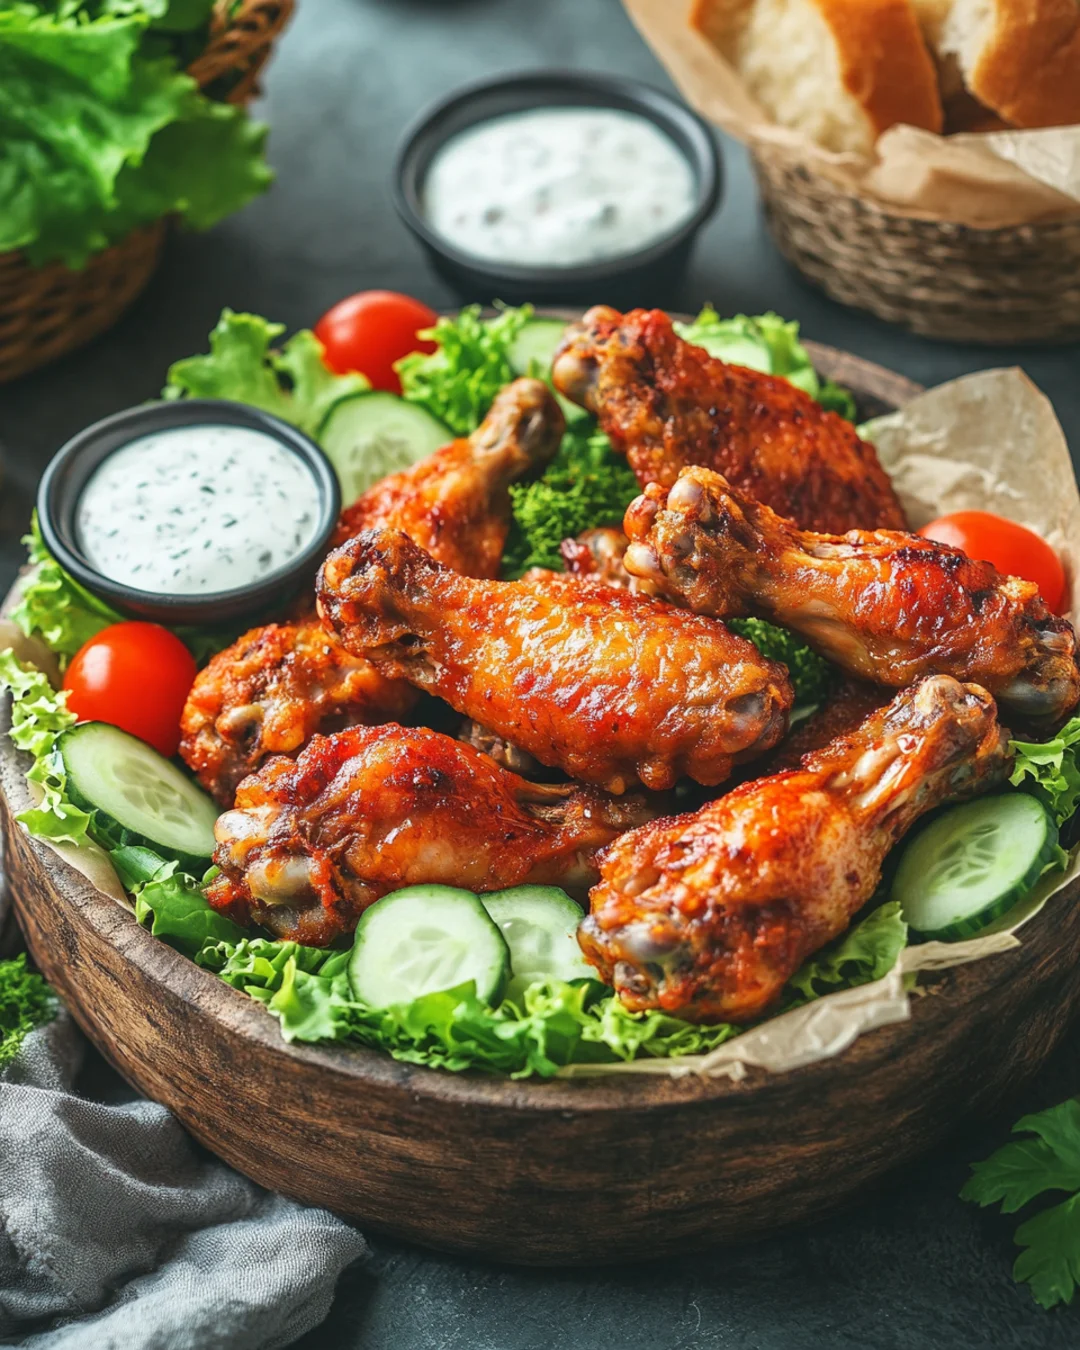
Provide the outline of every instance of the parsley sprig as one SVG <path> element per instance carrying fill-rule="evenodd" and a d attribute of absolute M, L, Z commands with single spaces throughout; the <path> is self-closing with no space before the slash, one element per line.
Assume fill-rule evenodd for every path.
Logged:
<path fill-rule="evenodd" d="M 1028 1136 L 1008 1142 L 983 1162 L 972 1165 L 972 1175 L 961 1191 L 961 1198 L 985 1206 L 1000 1203 L 1001 1213 L 1011 1214 L 1049 1192 L 1070 1192 L 1067 1198 L 1036 1213 L 1018 1227 L 1013 1238 L 1022 1249 L 1014 1265 L 1014 1279 L 1028 1283 L 1037 1302 L 1048 1309 L 1060 1303 L 1070 1304 L 1080 1281 L 1080 1098 L 1073 1098 L 1053 1108 L 1023 1117 L 1013 1128 L 1013 1134 Z"/>

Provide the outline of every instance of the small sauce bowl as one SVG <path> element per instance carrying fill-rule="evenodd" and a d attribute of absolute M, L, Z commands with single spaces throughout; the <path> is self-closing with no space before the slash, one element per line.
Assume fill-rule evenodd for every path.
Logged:
<path fill-rule="evenodd" d="M 76 434 L 54 455 L 40 483 L 37 502 L 38 519 L 45 544 L 63 568 L 85 588 L 125 614 L 169 624 L 215 625 L 279 605 L 312 579 L 326 551 L 340 511 L 340 490 L 335 472 L 318 445 L 297 428 L 268 413 L 240 403 L 213 399 L 189 399 L 150 403 L 109 416 Z M 286 564 L 248 584 L 227 590 L 183 594 L 142 590 L 103 575 L 87 558 L 79 546 L 76 519 L 78 500 L 92 474 L 109 455 L 144 436 L 183 427 L 243 427 L 263 433 L 297 457 L 309 470 L 317 490 L 317 520 L 309 542 Z"/>
<path fill-rule="evenodd" d="M 696 235 L 719 203 L 722 171 L 715 141 L 708 124 L 673 97 L 640 82 L 597 74 L 558 70 L 533 72 L 469 84 L 426 110 L 405 134 L 397 152 L 393 185 L 395 207 L 406 225 L 423 244 L 439 274 L 451 284 L 463 300 L 478 301 L 590 303 L 599 300 L 621 306 L 667 302 L 685 270 Z M 615 109 L 642 116 L 664 132 L 688 162 L 694 179 L 695 203 L 691 214 L 672 231 L 643 248 L 607 259 L 572 266 L 512 265 L 466 253 L 438 233 L 426 218 L 423 199 L 426 176 L 435 157 L 447 142 L 466 129 L 510 113 L 568 107 Z"/>

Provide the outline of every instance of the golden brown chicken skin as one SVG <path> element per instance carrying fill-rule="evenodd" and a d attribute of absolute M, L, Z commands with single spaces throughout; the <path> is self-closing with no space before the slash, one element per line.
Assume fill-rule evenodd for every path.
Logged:
<path fill-rule="evenodd" d="M 655 595 L 656 586 L 647 580 L 633 576 L 625 569 L 624 558 L 629 541 L 621 529 L 610 527 L 599 527 L 585 532 L 576 538 L 564 540 L 560 547 L 560 553 L 567 573 L 585 580 L 598 582 L 620 589 Z"/>
<path fill-rule="evenodd" d="M 629 507 L 624 524 L 632 542 L 623 559 L 628 570 L 653 582 L 662 593 L 703 614 L 718 616 L 753 613 L 799 632 L 812 647 L 854 677 L 899 689 L 928 673 L 943 673 L 984 686 L 1015 716 L 1049 725 L 1065 717 L 1080 699 L 1075 633 L 1068 622 L 1052 614 L 1033 583 L 999 574 L 991 564 L 973 560 L 947 545 L 899 531 L 851 531 L 842 536 L 803 531 L 707 469 L 691 468 L 668 490 L 653 485 Z"/>
<path fill-rule="evenodd" d="M 905 528 L 903 512 L 872 445 L 860 439 L 851 425 L 782 378 L 724 363 L 679 337 L 663 311 L 635 310 L 625 314 L 601 305 L 589 311 L 581 324 L 570 327 L 553 364 L 553 381 L 561 393 L 594 413 L 616 449 L 625 453 L 642 486 L 655 482 L 669 487 L 686 465 L 701 465 L 722 472 L 738 489 L 753 495 L 806 528 L 837 533 L 853 528 Z"/>
<path fill-rule="evenodd" d="M 181 755 L 206 789 L 223 805 L 231 805 L 237 784 L 269 755 L 297 753 L 318 730 L 327 731 L 367 722 L 378 722 L 405 717 L 417 698 L 410 686 L 384 677 L 369 662 L 346 651 L 316 619 L 305 622 L 266 626 L 248 631 L 229 648 L 215 656 L 195 680 L 182 715 Z"/>
<path fill-rule="evenodd" d="M 412 883 L 441 883 L 484 892 L 528 882 L 558 885 L 582 894 L 596 878 L 595 852 L 625 830 L 648 820 L 652 813 L 640 796 L 617 798 L 574 784 L 534 785 L 496 766 L 487 755 L 435 731 L 391 725 L 356 727 L 329 737 L 316 736 L 297 759 L 273 758 L 239 786 L 235 808 L 218 819 L 215 861 L 222 870 L 207 892 L 211 905 L 242 923 L 258 922 L 280 937 L 322 947 L 352 930 L 364 909 L 386 893 Z"/>
<path fill-rule="evenodd" d="M 363 659 L 345 652 L 312 611 L 287 623 L 251 630 L 219 655 L 197 676 L 182 716 L 180 754 L 217 801 L 229 806 L 237 784 L 270 754 L 297 752 L 315 732 L 405 717 L 416 698 L 412 690 L 381 677 Z M 546 463 L 558 448 L 565 422 L 555 399 L 541 381 L 521 378 L 501 391 L 480 428 L 468 439 L 455 441 L 420 463 L 373 486 L 340 518 L 338 540 L 345 539 L 365 522 L 384 520 L 409 533 L 449 566 L 475 576 L 497 575 L 510 518 L 508 482 Z"/>
<path fill-rule="evenodd" d="M 858 730 L 805 757 L 798 769 L 742 785 L 694 814 L 660 819 L 624 835 L 600 856 L 601 880 L 591 893 L 591 911 L 578 932 L 585 955 L 631 1010 L 660 1009 L 690 1020 L 748 1022 L 777 1002 L 786 983 L 810 954 L 844 931 L 852 917 L 875 893 L 885 855 L 922 814 L 941 803 L 983 792 L 1002 780 L 1009 766 L 1007 734 L 997 723 L 994 702 L 982 688 L 935 675 L 900 693 L 889 706 L 870 715 Z"/>
<path fill-rule="evenodd" d="M 498 576 L 511 518 L 509 484 L 541 468 L 556 455 L 565 427 L 564 415 L 545 383 L 522 377 L 500 390 L 481 426 L 469 438 L 455 440 L 416 465 L 379 481 L 342 513 L 333 542 L 334 548 L 364 529 L 379 526 L 401 530 L 444 565 L 467 576 L 492 577 Z"/>
<path fill-rule="evenodd" d="M 327 557 L 317 587 L 320 611 L 349 650 L 367 656 L 385 676 L 409 680 L 548 766 L 617 793 L 638 782 L 658 791 L 668 788 L 684 773 L 707 785 L 724 781 L 735 762 L 770 749 L 784 732 L 793 693 L 785 670 L 719 624 L 647 597 L 553 573 L 535 573 L 517 582 L 475 581 L 441 567 L 400 532 L 367 531 Z"/>

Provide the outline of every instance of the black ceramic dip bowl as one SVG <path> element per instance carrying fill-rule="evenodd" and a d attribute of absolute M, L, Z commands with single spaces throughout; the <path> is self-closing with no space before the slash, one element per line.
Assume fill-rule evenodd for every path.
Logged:
<path fill-rule="evenodd" d="M 685 269 L 696 235 L 718 204 L 721 187 L 720 162 L 713 134 L 705 122 L 676 99 L 643 83 L 615 77 L 572 71 L 538 71 L 471 84 L 430 107 L 407 131 L 398 149 L 394 175 L 394 201 L 399 214 L 430 255 L 436 269 L 466 301 L 590 303 L 600 301 L 623 306 L 666 302 Z M 426 213 L 424 194 L 428 173 L 438 153 L 461 132 L 507 114 L 558 108 L 612 109 L 638 115 L 662 131 L 686 161 L 692 174 L 694 199 L 691 212 L 680 224 L 644 247 L 602 260 L 564 266 L 511 264 L 471 255 L 452 243 L 432 226 Z"/>
<path fill-rule="evenodd" d="M 295 427 L 254 407 L 224 400 L 192 399 L 153 403 L 126 410 L 95 423 L 69 440 L 52 459 L 38 488 L 37 511 L 44 543 L 63 568 L 88 590 L 125 614 L 171 624 L 218 625 L 281 603 L 305 584 L 310 584 L 325 552 L 340 510 L 340 491 L 334 470 L 315 442 Z M 110 455 L 145 437 L 182 428 L 245 428 L 273 440 L 303 467 L 299 476 L 295 465 L 284 459 L 287 472 L 307 489 L 307 474 L 313 483 L 310 517 L 297 533 L 303 543 L 283 561 L 255 579 L 216 590 L 143 589 L 106 575 L 89 557 L 80 537 L 78 505 L 94 473 Z M 252 502 L 239 498 L 226 500 L 239 524 Z M 125 492 L 117 494 L 115 528 L 124 530 Z M 135 503 L 136 483 L 131 481 L 131 504 Z M 207 502 L 208 515 L 213 500 L 211 487 Z"/>

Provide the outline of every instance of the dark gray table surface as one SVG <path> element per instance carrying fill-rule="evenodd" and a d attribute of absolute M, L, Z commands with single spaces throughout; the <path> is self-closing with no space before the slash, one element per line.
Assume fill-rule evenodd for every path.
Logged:
<path fill-rule="evenodd" d="M 444 307 L 455 303 L 395 218 L 386 189 L 394 144 L 405 123 L 427 102 L 460 83 L 490 73 L 551 64 L 593 68 L 669 83 L 614 0 L 300 0 L 300 11 L 267 78 L 266 112 L 273 124 L 270 154 L 280 176 L 272 194 L 207 236 L 175 238 L 158 278 L 128 317 L 108 336 L 53 368 L 0 390 L 0 438 L 6 473 L 0 492 L 0 581 L 6 589 L 22 552 L 17 543 L 42 466 L 68 435 L 94 419 L 154 395 L 171 360 L 201 349 L 222 305 L 261 312 L 293 328 L 309 324 L 338 297 L 364 287 L 390 286 Z M 993 1119 L 966 1124 L 949 1145 L 864 1200 L 857 1210 L 781 1239 L 691 1258 L 629 1268 L 529 1272 L 444 1257 L 376 1238 L 371 1259 L 345 1274 L 328 1323 L 301 1343 L 312 1350 L 523 1350 L 600 1345 L 672 1350 L 826 1350 L 836 1347 L 1061 1350 L 1080 1345 L 1080 1307 L 1046 1315 L 1010 1279 L 1012 1225 L 957 1201 L 968 1163 L 997 1145 L 1016 1116 L 1080 1090 L 1080 1043 L 1074 1034 L 1046 1071 Z M 723 312 L 775 310 L 801 321 L 805 335 L 846 348 L 928 384 L 993 364 L 1021 364 L 1054 401 L 1075 446 L 1080 446 L 1080 349 L 992 350 L 937 344 L 904 334 L 823 299 L 785 265 L 766 238 L 744 153 L 726 142 L 727 195 L 670 307 L 690 310 L 711 299 Z"/>

